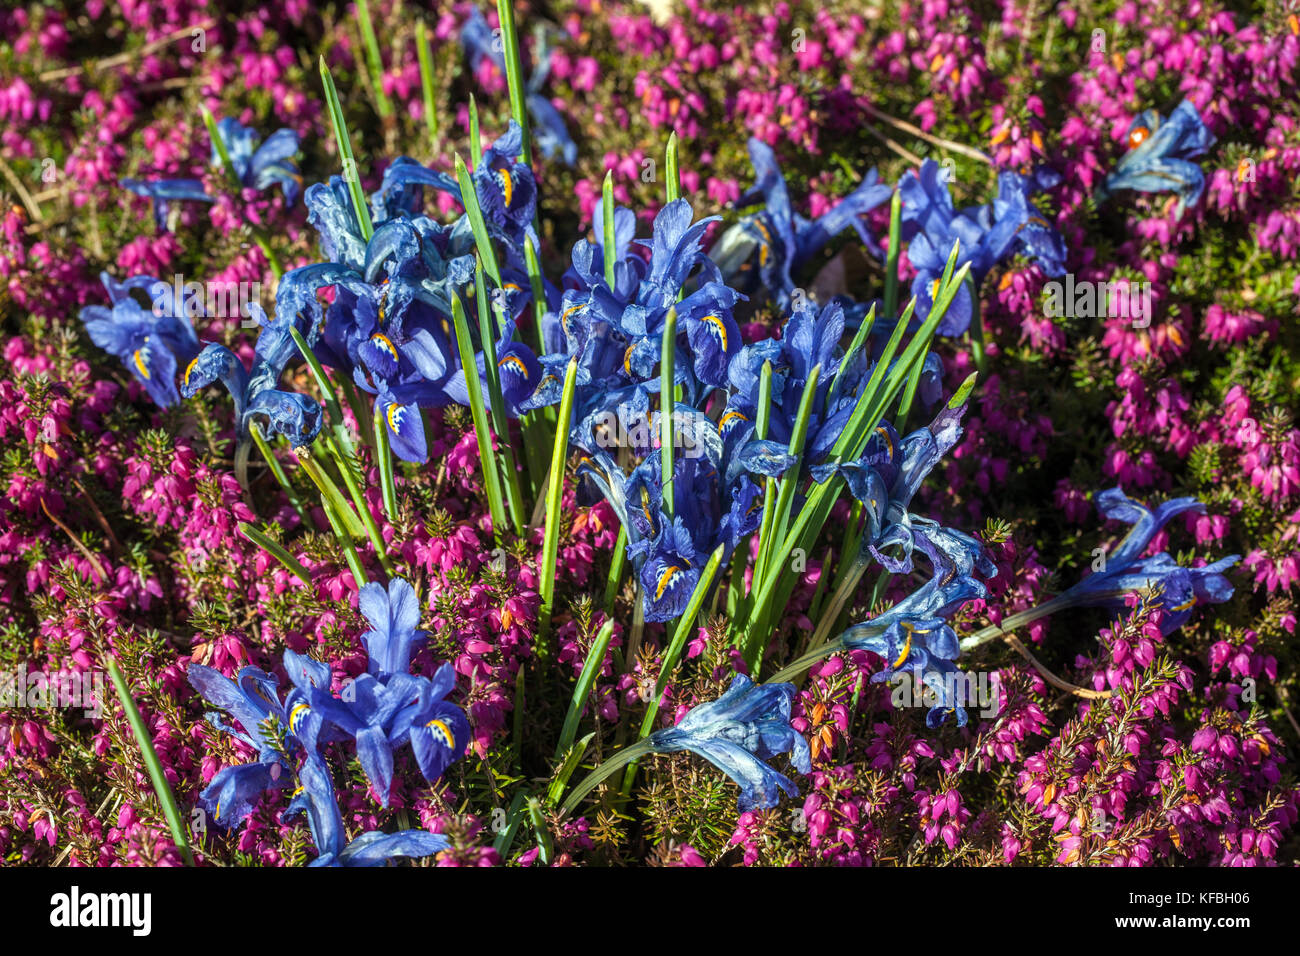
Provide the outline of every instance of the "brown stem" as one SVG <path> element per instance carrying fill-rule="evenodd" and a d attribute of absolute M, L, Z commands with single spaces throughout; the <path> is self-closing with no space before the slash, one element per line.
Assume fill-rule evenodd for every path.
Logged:
<path fill-rule="evenodd" d="M 1072 684 L 1056 676 L 1041 663 L 1025 646 L 1017 637 L 1009 633 L 1004 635 L 1004 639 L 1034 667 L 1044 679 L 1057 688 L 1078 697 L 1086 699 L 1106 699 L 1113 695 L 1113 691 L 1098 691 L 1085 688 Z"/>

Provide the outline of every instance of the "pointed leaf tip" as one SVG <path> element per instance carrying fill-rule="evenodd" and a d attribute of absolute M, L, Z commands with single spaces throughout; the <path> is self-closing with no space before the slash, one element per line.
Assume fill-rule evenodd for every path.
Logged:
<path fill-rule="evenodd" d="M 949 401 L 948 406 L 951 409 L 955 409 L 967 403 L 979 376 L 979 372 L 972 372 L 964 381 Z"/>

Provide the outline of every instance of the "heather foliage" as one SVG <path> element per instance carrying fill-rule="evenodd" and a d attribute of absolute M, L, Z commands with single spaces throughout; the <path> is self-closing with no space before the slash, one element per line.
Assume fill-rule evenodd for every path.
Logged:
<path fill-rule="evenodd" d="M 1287 3 L 902 3 L 673 3 L 450 3 L 260 4 L 92 0 L 74 15 L 41 3 L 0 13 L 0 347 L 0 475 L 0 851 L 8 862 L 41 865 L 939 865 L 1272 865 L 1298 862 L 1296 597 L 1300 579 L 1300 318 L 1300 18 Z"/>

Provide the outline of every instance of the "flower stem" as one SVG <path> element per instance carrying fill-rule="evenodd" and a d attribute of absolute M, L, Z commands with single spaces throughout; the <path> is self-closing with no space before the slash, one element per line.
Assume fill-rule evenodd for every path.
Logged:
<path fill-rule="evenodd" d="M 426 127 L 430 142 L 430 150 L 438 132 L 438 124 L 433 73 L 432 53 L 424 19 L 418 19 L 416 25 L 416 42 Z"/>
<path fill-rule="evenodd" d="M 1003 637 L 1015 630 L 1038 619 L 1070 606 L 1072 602 L 1060 595 L 1042 604 L 1010 616 L 998 624 L 991 625 L 961 640 L 960 651 L 967 652 L 998 637 Z"/>
<path fill-rule="evenodd" d="M 274 557 L 289 571 L 299 578 L 310 588 L 313 584 L 310 575 L 297 559 L 292 556 L 285 548 L 247 522 L 239 522 L 238 529 L 243 535 Z"/>

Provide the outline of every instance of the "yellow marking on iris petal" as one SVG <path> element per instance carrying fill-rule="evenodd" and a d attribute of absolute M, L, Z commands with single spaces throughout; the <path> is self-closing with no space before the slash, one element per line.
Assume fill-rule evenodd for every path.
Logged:
<path fill-rule="evenodd" d="M 301 711 L 309 711 L 309 706 L 305 703 L 297 703 L 291 710 L 289 716 L 289 723 L 290 729 L 296 731 L 299 719 L 299 715 Z"/>
<path fill-rule="evenodd" d="M 642 509 L 649 526 L 653 529 L 655 525 L 654 519 L 651 513 L 648 489 L 643 486 L 641 489 L 641 495 Z"/>
<path fill-rule="evenodd" d="M 1171 609 L 1176 612 L 1187 610 L 1194 606 L 1196 602 L 1195 594 L 1189 600 Z"/>
<path fill-rule="evenodd" d="M 136 349 L 133 355 L 134 362 L 142 376 L 146 379 L 150 379 L 151 376 L 141 357 L 142 349 Z"/>
<path fill-rule="evenodd" d="M 631 378 L 635 377 L 630 367 L 630 361 L 636 345 L 630 345 L 625 351 L 623 366 L 627 375 Z"/>
<path fill-rule="evenodd" d="M 755 219 L 753 222 L 754 226 L 758 229 L 765 241 L 770 241 L 771 237 L 769 230 L 766 227 L 761 219 Z"/>
<path fill-rule="evenodd" d="M 527 367 L 517 355 L 507 355 L 498 361 L 498 367 L 508 367 L 516 368 L 520 375 L 527 377 Z"/>
<path fill-rule="evenodd" d="M 710 314 L 705 316 L 700 319 L 702 323 L 716 330 L 717 335 L 721 342 L 721 346 L 724 351 L 727 349 L 728 345 L 727 333 L 725 325 L 719 316 Z"/>
<path fill-rule="evenodd" d="M 1130 133 L 1128 139 L 1128 144 L 1130 149 L 1135 149 L 1145 141 L 1150 136 L 1150 131 L 1147 127 L 1139 126 Z"/>
<path fill-rule="evenodd" d="M 503 285 L 504 289 L 515 291 L 521 291 L 521 287 L 519 285 L 512 282 L 508 282 Z"/>
<path fill-rule="evenodd" d="M 742 421 L 750 420 L 742 413 L 733 409 L 723 415 L 719 422 L 719 429 L 722 430 L 727 428 L 730 421 L 734 419 L 738 419 Z"/>
<path fill-rule="evenodd" d="M 889 458 L 892 460 L 896 452 L 893 440 L 888 431 L 884 426 L 877 426 L 876 432 L 884 439 L 889 451 Z"/>
<path fill-rule="evenodd" d="M 657 584 L 656 593 L 656 600 L 661 599 L 663 594 L 671 579 L 674 575 L 680 572 L 682 568 L 674 565 L 667 568 L 661 575 Z"/>
<path fill-rule="evenodd" d="M 454 734 L 445 722 L 436 718 L 427 723 L 426 726 L 431 728 L 440 733 L 449 748 L 455 748 L 455 743 Z"/>
<path fill-rule="evenodd" d="M 396 362 L 398 359 L 398 353 L 390 339 L 382 333 L 374 333 L 371 337 L 371 342 L 377 342 L 391 357 Z"/>
<path fill-rule="evenodd" d="M 898 668 L 906 660 L 910 653 L 914 629 L 910 623 L 903 620 L 900 624 L 907 634 L 903 650 L 897 660 L 893 663 L 892 668 Z"/>
<path fill-rule="evenodd" d="M 386 412 L 386 419 L 391 431 L 396 434 L 401 432 L 399 431 L 401 416 L 405 406 L 394 403 L 390 404 Z"/>
<path fill-rule="evenodd" d="M 184 373 L 183 380 L 186 385 L 188 385 L 191 375 L 198 361 L 198 356 L 196 356 L 188 365 Z"/>
<path fill-rule="evenodd" d="M 513 194 L 513 182 L 509 170 L 499 170 L 498 172 L 500 177 L 505 205 L 508 209 L 511 205 Z"/>
<path fill-rule="evenodd" d="M 765 243 L 759 246 L 759 259 L 760 267 L 765 265 L 769 252 L 769 246 Z"/>
<path fill-rule="evenodd" d="M 931 283 L 930 290 L 930 295 L 932 299 L 937 299 L 938 290 L 940 285 L 940 280 L 936 279 Z"/>

